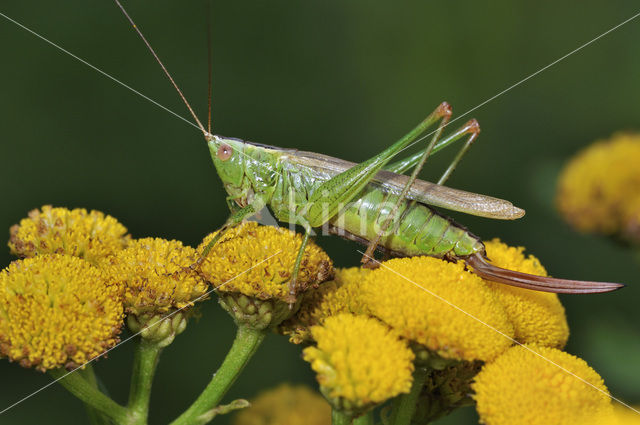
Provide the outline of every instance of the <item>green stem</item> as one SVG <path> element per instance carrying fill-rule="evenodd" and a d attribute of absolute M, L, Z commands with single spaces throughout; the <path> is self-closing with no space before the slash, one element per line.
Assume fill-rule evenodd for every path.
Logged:
<path fill-rule="evenodd" d="M 110 425 L 113 423 L 105 415 L 86 403 L 85 405 L 90 423 L 93 425 Z M 99 390 L 98 380 L 94 371 L 91 363 L 86 365 L 84 369 L 79 370 L 75 373 L 80 373 L 89 384 L 93 387 Z"/>
<path fill-rule="evenodd" d="M 217 371 L 210 382 L 201 394 L 187 410 L 169 425 L 196 425 L 205 424 L 211 419 L 208 414 L 218 405 L 223 397 L 242 371 L 250 359 L 255 353 L 267 333 L 263 330 L 256 330 L 243 325 L 239 325 L 235 339 L 231 348 L 227 354 L 222 364 Z"/>
<path fill-rule="evenodd" d="M 159 357 L 162 347 L 141 337 L 136 349 L 134 359 L 130 389 L 128 408 L 133 418 L 132 424 L 138 425 L 143 425 L 147 423 L 149 405 L 152 383 Z"/>
<path fill-rule="evenodd" d="M 353 420 L 351 416 L 341 412 L 335 409 L 332 409 L 332 425 L 351 425 Z"/>
<path fill-rule="evenodd" d="M 353 425 L 374 425 L 373 414 L 373 410 L 370 410 L 365 414 L 353 420 Z"/>
<path fill-rule="evenodd" d="M 398 397 L 394 402 L 390 422 L 393 425 L 410 425 L 411 421 L 416 409 L 416 405 L 428 373 L 426 368 L 422 367 L 416 367 L 413 376 L 413 382 L 409 393 Z"/>
<path fill-rule="evenodd" d="M 122 424 L 128 424 L 130 420 L 128 412 L 126 408 L 120 405 L 104 394 L 84 379 L 80 373 L 72 372 L 70 373 L 63 369 L 54 369 L 49 371 L 49 374 L 71 393 L 83 402 L 112 419 L 116 422 Z"/>

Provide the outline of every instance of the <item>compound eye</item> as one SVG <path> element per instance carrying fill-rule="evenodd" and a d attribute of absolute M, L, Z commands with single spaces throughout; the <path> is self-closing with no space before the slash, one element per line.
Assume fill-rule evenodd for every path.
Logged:
<path fill-rule="evenodd" d="M 231 146 L 223 143 L 219 147 L 217 153 L 218 158 L 222 161 L 225 161 L 232 157 L 233 151 L 233 150 Z"/>

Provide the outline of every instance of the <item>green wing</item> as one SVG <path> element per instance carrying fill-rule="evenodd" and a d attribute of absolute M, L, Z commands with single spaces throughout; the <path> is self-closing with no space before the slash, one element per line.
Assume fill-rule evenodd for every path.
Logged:
<path fill-rule="evenodd" d="M 508 201 L 493 197 L 455 189 L 421 180 L 416 180 L 409 191 L 407 197 L 416 201 L 430 205 L 477 216 L 495 219 L 511 220 L 520 218 L 525 214 L 524 210 L 517 207 Z M 329 156 L 312 152 L 298 151 L 280 152 L 284 158 L 293 164 L 311 168 L 317 173 L 320 178 L 328 178 L 356 165 L 352 162 Z M 400 194 L 410 177 L 386 171 L 379 171 L 372 181 L 378 185 L 394 193 Z"/>

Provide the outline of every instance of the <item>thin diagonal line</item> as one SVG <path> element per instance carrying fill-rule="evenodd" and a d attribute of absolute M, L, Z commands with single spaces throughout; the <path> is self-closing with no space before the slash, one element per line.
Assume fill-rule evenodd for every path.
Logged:
<path fill-rule="evenodd" d="M 15 20 L 0 12 L 0 16 L 1 16 L 50 45 L 68 55 L 92 69 L 148 101 L 178 118 L 200 131 L 200 127 L 195 124 L 184 117 L 166 107 L 135 89 L 106 72 L 98 68 L 90 63 L 67 50 L 38 33 Z M 255 161 L 253 158 L 241 151 L 236 151 L 243 156 L 251 160 L 255 164 L 269 168 L 269 164 L 259 161 Z M 276 174 L 283 175 L 276 170 Z"/>
<path fill-rule="evenodd" d="M 9 21 L 49 44 L 99 73 L 143 98 L 192 126 L 199 129 L 196 125 L 187 119 L 171 110 L 154 100 L 121 81 L 72 53 L 53 42 L 31 29 L 4 14 L 0 11 L 0 15 Z"/>
<path fill-rule="evenodd" d="M 553 66 L 586 47 L 616 30 L 640 16 L 640 11 L 634 15 L 597 36 L 589 41 L 588 41 L 545 66 L 541 68 L 496 94 L 477 105 L 473 107 L 457 117 L 451 120 L 444 126 L 442 128 L 446 127 L 499 97 Z M 399 153 L 405 150 L 434 134 L 439 129 L 436 129 L 413 142 L 398 152 Z"/>
<path fill-rule="evenodd" d="M 500 92 L 477 105 L 456 118 L 451 120 L 445 127 L 467 115 L 497 98 L 551 67 L 617 29 L 640 16 L 640 12 L 631 17 L 554 61 Z M 1 16 L 79 61 L 133 92 L 198 129 L 196 125 L 150 98 L 85 61 L 16 21 L 12 19 L 0 12 Z M 517 341 L 473 316 L 434 293 L 422 287 L 404 276 L 400 276 L 433 295 L 488 327 L 499 333 L 514 342 L 546 360 L 585 383 L 602 392 L 635 412 L 640 414 L 640 412 L 618 399 L 599 389 L 583 379 L 531 349 L 523 345 Z M 76 370 L 74 370 L 61 377 L 32 394 L 17 402 L 0 412 L 1 414 L 30 397 L 41 391 Z M 407 146 L 404 150 L 423 140 L 435 132 L 431 132 Z M 128 338 L 104 353 L 103 354 L 118 346 L 132 338 Z M 166 317 L 167 318 L 179 311 L 179 310 Z M 399 274 L 391 269 L 395 274 Z M 86 363 L 90 363 L 93 359 Z"/>
<path fill-rule="evenodd" d="M 105 351 L 78 367 L 68 372 L 62 376 L 50 382 L 39 389 L 26 396 L 2 410 L 0 414 L 1 415 L 16 406 L 37 394 L 73 373 L 89 364 L 99 358 L 142 333 L 142 330 L 125 339 L 109 349 Z M 193 300 L 192 304 L 207 296 L 218 289 L 273 257 L 279 254 L 282 250 L 279 251 L 247 269 L 200 296 Z M 165 316 L 160 320 L 146 327 L 145 329 L 150 329 L 191 305 L 187 305 Z"/>
<path fill-rule="evenodd" d="M 634 15 L 597 36 L 589 41 L 584 43 L 573 50 L 538 70 L 470 109 L 450 121 L 445 125 L 441 127 L 444 128 L 499 97 L 537 75 L 553 66 L 605 36 L 640 16 L 640 11 Z M 1 16 L 56 48 L 65 53 L 126 88 L 135 93 L 159 107 L 184 121 L 195 128 L 199 130 L 198 126 L 185 118 L 131 87 L 105 72 L 94 66 L 29 28 L 0 12 Z M 399 153 L 409 148 L 419 142 L 432 135 L 439 130 L 434 130 L 413 142 L 398 152 Z M 244 152 L 240 152 L 245 156 L 248 157 Z M 254 162 L 255 163 L 260 164 L 260 161 Z"/>
<path fill-rule="evenodd" d="M 377 260 L 358 250 L 359 253 L 365 256 L 379 265 L 385 268 L 433 296 L 478 322 L 499 334 L 514 343 L 522 347 L 569 374 L 591 387 L 602 393 L 638 414 L 640 414 L 640 411 L 632 407 L 624 402 L 592 384 L 569 370 L 518 341 L 494 327 L 461 308 L 439 295 L 424 287 L 412 280 Z"/>

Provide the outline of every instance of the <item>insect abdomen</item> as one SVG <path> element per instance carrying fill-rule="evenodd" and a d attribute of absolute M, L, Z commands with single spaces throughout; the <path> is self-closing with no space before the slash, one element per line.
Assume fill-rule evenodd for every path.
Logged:
<path fill-rule="evenodd" d="M 480 240 L 466 229 L 426 205 L 408 200 L 403 200 L 394 216 L 394 220 L 389 226 L 387 232 L 380 241 L 380 245 L 394 252 L 405 256 L 426 255 L 437 257 L 465 257 L 477 252 L 484 253 L 484 246 Z M 396 203 L 398 195 L 386 193 L 378 188 L 370 190 L 371 184 L 356 202 L 348 206 L 335 218 L 329 221 L 335 233 L 339 233 L 338 228 L 344 229 L 351 234 L 363 239 L 370 240 L 374 239 Z"/>

